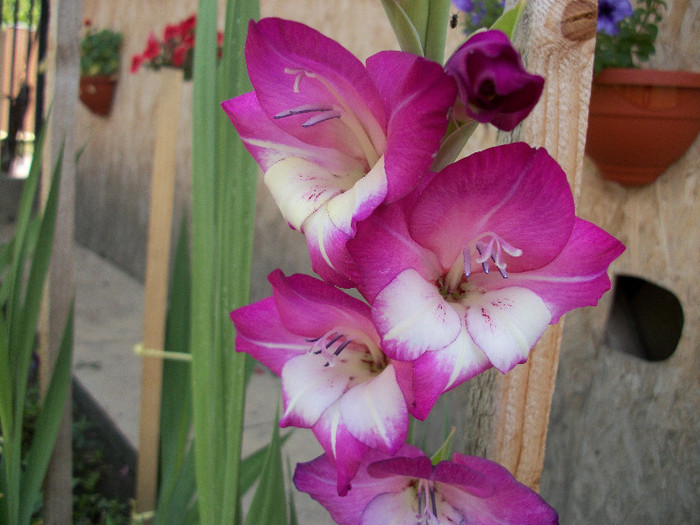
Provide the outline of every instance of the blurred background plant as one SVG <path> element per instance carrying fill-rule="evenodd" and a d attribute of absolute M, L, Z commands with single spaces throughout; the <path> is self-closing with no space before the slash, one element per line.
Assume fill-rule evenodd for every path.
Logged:
<path fill-rule="evenodd" d="M 122 34 L 108 29 L 97 30 L 93 28 L 90 21 L 86 20 L 84 24 L 87 29 L 80 45 L 80 71 L 82 76 L 109 76 L 113 75 L 118 71 L 120 62 L 120 50 L 123 38 Z"/>
<path fill-rule="evenodd" d="M 133 55 L 131 63 L 131 72 L 136 73 L 143 66 L 156 70 L 162 67 L 170 67 L 184 70 L 184 76 L 186 80 L 192 79 L 194 52 L 196 19 L 196 15 L 192 15 L 176 24 L 166 25 L 161 40 L 152 32 L 150 33 L 145 47 L 142 53 Z M 223 42 L 223 32 L 217 31 L 217 58 L 221 57 Z"/>
<path fill-rule="evenodd" d="M 658 33 L 658 24 L 662 19 L 662 12 L 666 7 L 664 0 L 641 0 L 634 9 L 628 0 L 600 0 L 598 6 L 598 18 L 594 70 L 596 74 L 606 68 L 630 68 L 637 67 L 648 60 L 655 52 L 655 43 Z"/>
<path fill-rule="evenodd" d="M 505 0 L 453 0 L 452 3 L 455 7 L 464 13 L 464 17 L 463 30 L 466 36 L 480 29 L 491 27 L 496 20 L 500 17 L 504 10 Z"/>

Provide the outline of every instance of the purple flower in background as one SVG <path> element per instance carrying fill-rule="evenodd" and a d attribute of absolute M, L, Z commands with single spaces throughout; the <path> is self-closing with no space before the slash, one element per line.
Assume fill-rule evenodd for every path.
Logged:
<path fill-rule="evenodd" d="M 618 25 L 620 21 L 627 17 L 632 15 L 633 10 L 628 0 L 600 0 L 598 6 L 598 10 L 597 31 L 604 32 L 614 37 L 619 31 Z"/>
<path fill-rule="evenodd" d="M 335 521 L 341 525 L 400 524 L 427 524 L 530 525 L 547 525 L 559 523 L 557 513 L 538 494 L 519 482 L 501 465 L 482 458 L 455 453 L 450 461 L 441 461 L 436 465 L 420 450 L 410 445 L 404 445 L 395 457 L 388 457 L 378 451 L 372 451 L 366 456 L 350 491 L 346 497 L 339 497 L 335 491 L 335 471 L 327 456 L 322 456 L 310 462 L 297 465 L 293 481 L 300 491 L 308 493 L 328 510 Z"/>
<path fill-rule="evenodd" d="M 544 86 L 544 79 L 525 70 L 519 55 L 504 32 L 491 30 L 474 34 L 450 57 L 445 66 L 446 71 L 456 79 L 459 90 L 459 99 L 455 107 L 455 117 L 460 120 L 470 117 L 482 123 L 490 123 L 502 130 L 510 131 L 529 114 L 538 101 Z"/>
<path fill-rule="evenodd" d="M 469 12 L 473 10 L 474 6 L 472 0 L 452 0 L 452 4 L 458 9 L 461 11 L 465 12 Z"/>

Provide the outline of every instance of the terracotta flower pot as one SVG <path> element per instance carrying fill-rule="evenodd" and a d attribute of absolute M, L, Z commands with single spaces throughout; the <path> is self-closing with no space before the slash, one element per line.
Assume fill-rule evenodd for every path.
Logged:
<path fill-rule="evenodd" d="M 700 73 L 631 69 L 611 69 L 604 70 L 594 78 L 591 95 L 586 150 L 595 162 L 604 178 L 616 181 L 627 186 L 641 185 L 651 183 L 682 155 L 693 142 L 700 131 Z"/>
<path fill-rule="evenodd" d="M 95 114 L 105 116 L 109 115 L 111 109 L 114 91 L 116 86 L 116 80 L 110 76 L 82 76 L 80 79 L 79 99 Z"/>

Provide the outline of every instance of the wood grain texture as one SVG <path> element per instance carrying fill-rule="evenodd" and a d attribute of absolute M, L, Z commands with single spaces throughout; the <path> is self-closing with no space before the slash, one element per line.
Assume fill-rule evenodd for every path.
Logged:
<path fill-rule="evenodd" d="M 557 160 L 564 170 L 575 195 L 579 193 L 584 151 L 592 70 L 597 2 L 588 0 L 561 1 L 543 0 L 529 3 L 514 39 L 528 70 L 546 78 L 544 91 L 539 103 L 529 117 L 510 134 L 501 134 L 499 142 L 524 141 L 534 146 L 543 146 Z M 523 483 L 538 491 L 543 463 L 550 409 L 555 384 L 563 326 L 562 322 L 555 326 L 550 326 L 532 351 L 528 362 L 517 367 L 496 383 L 494 427 L 489 438 L 489 456 L 505 466 Z"/>
<path fill-rule="evenodd" d="M 163 350 L 165 339 L 165 327 L 168 293 L 168 278 L 175 182 L 175 164 L 179 113 L 171 110 L 180 104 L 182 89 L 182 70 L 165 69 L 160 72 L 161 90 L 156 117 L 157 129 L 151 181 L 151 198 L 145 283 L 143 344 L 146 349 Z M 139 452 L 137 469 L 136 512 L 155 510 L 158 482 L 160 413 L 163 362 L 160 357 L 143 357 L 142 366 Z"/>

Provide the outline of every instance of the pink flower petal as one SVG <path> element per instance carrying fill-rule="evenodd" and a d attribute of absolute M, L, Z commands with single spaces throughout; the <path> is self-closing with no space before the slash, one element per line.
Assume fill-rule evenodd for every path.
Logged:
<path fill-rule="evenodd" d="M 496 463 L 482 458 L 454 453 L 452 463 L 465 466 L 484 476 L 496 489 L 490 497 L 478 497 L 469 490 L 465 490 L 459 485 L 440 484 L 439 490 L 444 496 L 446 500 L 463 514 L 481 525 L 551 525 L 559 523 L 556 511 L 551 507 L 535 492 L 515 480 L 508 470 Z"/>
<path fill-rule="evenodd" d="M 464 247 L 468 246 L 475 252 L 474 244 L 483 234 L 493 233 L 523 253 L 520 257 L 506 256 L 509 273 L 538 268 L 551 261 L 561 252 L 571 233 L 574 221 L 574 207 L 572 195 L 564 172 L 544 149 L 533 149 L 522 142 L 495 147 L 479 152 L 448 166 L 433 179 L 418 199 L 410 217 L 409 230 L 418 242 L 436 253 L 444 268 L 450 268 L 456 259 L 461 256 Z"/>
<path fill-rule="evenodd" d="M 461 330 L 461 321 L 459 316 L 448 302 L 442 297 L 434 284 L 427 282 L 419 273 L 412 269 L 407 269 L 395 277 L 376 297 L 373 303 L 373 318 L 378 331 L 382 337 L 382 348 L 390 358 L 401 360 L 413 360 L 419 357 L 426 351 L 444 348 L 456 339 Z"/>
<path fill-rule="evenodd" d="M 530 350 L 542 334 L 550 322 L 551 318 L 550 312 L 540 297 L 529 289 L 518 287 L 509 287 L 500 290 L 471 295 L 465 320 L 468 333 L 474 341 L 498 370 L 505 373 L 518 364 L 526 361 Z"/>
<path fill-rule="evenodd" d="M 325 121 L 322 126 L 303 127 L 304 122 L 318 113 L 305 113 L 277 119 L 276 123 L 287 132 L 306 143 L 338 150 L 352 158 L 365 159 L 368 148 L 378 157 L 383 154 L 385 146 L 385 120 L 380 98 L 373 83 L 361 62 L 339 44 L 311 28 L 300 23 L 274 18 L 249 23 L 245 54 L 249 76 L 261 106 L 270 119 L 295 108 L 310 107 L 340 111 L 345 116 Z"/>
<path fill-rule="evenodd" d="M 332 366 L 324 367 L 325 356 L 306 353 L 289 360 L 282 370 L 282 389 L 285 411 L 280 421 L 280 426 L 294 426 L 304 428 L 310 428 L 316 423 L 326 409 L 342 396 L 349 381 L 347 371 L 344 367 Z"/>
<path fill-rule="evenodd" d="M 446 74 L 440 65 L 408 53 L 393 51 L 384 51 L 367 58 L 367 69 L 384 100 L 386 114 L 390 116 L 388 127 L 388 140 L 386 150 L 387 172 L 389 187 L 387 201 L 392 202 L 410 192 L 430 166 L 446 130 L 448 110 L 454 102 L 457 91 L 455 82 Z M 420 140 L 415 140 L 418 135 Z"/>
<path fill-rule="evenodd" d="M 280 375 L 284 364 L 289 360 L 308 351 L 309 345 L 304 338 L 292 333 L 285 327 L 280 318 L 272 298 L 270 297 L 259 302 L 245 306 L 231 312 L 230 316 L 236 328 L 236 340 L 235 349 L 239 352 L 245 352 L 268 367 L 276 374 Z M 263 325 L 265 330 L 260 330 Z"/>
<path fill-rule="evenodd" d="M 326 333 L 339 327 L 345 327 L 364 334 L 379 346 L 379 340 L 371 320 L 370 308 L 367 304 L 320 280 L 303 274 L 296 274 L 286 277 L 279 269 L 268 275 L 272 285 L 275 303 L 280 316 L 290 331 L 309 338 L 322 336 Z"/>
<path fill-rule="evenodd" d="M 255 92 L 250 92 L 223 102 L 222 107 L 239 134 L 245 146 L 265 172 L 278 161 L 290 157 L 298 157 L 318 165 L 333 173 L 350 173 L 355 172 L 364 173 L 364 162 L 344 154 L 334 149 L 306 143 L 288 133 L 278 126 L 278 121 L 269 118 L 262 110 Z"/>
<path fill-rule="evenodd" d="M 413 362 L 414 370 L 413 386 L 415 399 L 411 413 L 416 418 L 422 420 L 426 418 L 440 395 L 449 390 L 456 387 L 486 370 L 492 366 L 485 354 L 476 346 L 463 326 L 456 340 L 441 350 L 425 353 Z"/>
<path fill-rule="evenodd" d="M 625 250 L 624 245 L 616 239 L 595 225 L 577 218 L 570 240 L 558 256 L 549 264 L 539 269 L 512 275 L 510 285 L 527 287 L 543 299 L 550 310 L 553 323 L 557 322 L 561 315 L 575 308 L 595 305 L 603 294 L 610 288 L 610 281 L 607 274 L 609 264 Z"/>
<path fill-rule="evenodd" d="M 409 419 L 405 400 L 401 390 L 398 385 L 393 365 L 389 364 L 377 377 L 353 387 L 340 399 L 340 409 L 343 420 L 349 432 L 362 442 L 373 448 L 382 450 L 390 454 L 395 452 L 404 442 L 407 436 Z"/>
<path fill-rule="evenodd" d="M 383 289 L 400 273 L 407 268 L 413 268 L 428 280 L 437 279 L 443 272 L 435 255 L 415 242 L 408 231 L 406 218 L 402 209 L 397 203 L 377 209 L 373 215 L 359 224 L 355 238 L 347 242 L 347 249 L 352 259 L 352 278 L 357 284 L 358 289 L 368 301 L 373 302 L 377 294 Z"/>
<path fill-rule="evenodd" d="M 314 434 L 324 450 L 325 454 L 324 458 L 334 467 L 329 477 L 329 490 L 336 496 L 345 496 L 351 488 L 351 483 L 356 476 L 360 464 L 363 458 L 371 449 L 359 440 L 349 432 L 341 416 L 339 405 L 335 404 L 326 411 L 312 429 Z"/>

